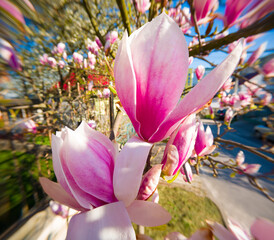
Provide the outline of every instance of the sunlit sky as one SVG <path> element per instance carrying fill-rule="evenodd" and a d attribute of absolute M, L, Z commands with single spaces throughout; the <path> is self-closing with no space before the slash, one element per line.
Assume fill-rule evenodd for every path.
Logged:
<path fill-rule="evenodd" d="M 251 52 L 257 49 L 263 42 L 267 42 L 267 48 L 262 57 L 266 56 L 270 54 L 274 53 L 274 29 L 264 34 L 262 34 L 264 35 L 257 39 L 252 42 L 253 46 L 248 49 L 247 55 L 247 59 L 252 54 L 248 52 Z M 216 64 L 220 63 L 227 55 L 227 54 L 220 51 L 216 51 L 211 53 L 207 59 L 212 62 Z M 195 68 L 199 65 L 203 65 L 206 67 L 210 67 L 210 65 L 204 61 L 197 59 L 196 58 L 190 66 L 191 68 Z M 222 20 L 217 19 L 216 18 L 215 23 L 219 30 L 223 29 L 223 24 Z M 223 14 L 224 14 L 225 9 L 225 5 L 221 3 L 220 4 L 218 9 L 216 12 Z M 229 29 L 229 33 L 236 32 L 239 28 L 235 26 Z M 203 26 L 200 26 L 200 32 L 203 33 L 205 32 L 207 25 Z M 187 42 L 189 43 L 192 39 L 193 38 L 187 37 L 186 38 Z M 195 35 L 194 29 L 192 27 L 191 31 L 192 29 L 191 35 Z M 184 7 L 184 6 L 188 7 L 190 6 L 186 3 L 185 3 L 181 6 Z"/>

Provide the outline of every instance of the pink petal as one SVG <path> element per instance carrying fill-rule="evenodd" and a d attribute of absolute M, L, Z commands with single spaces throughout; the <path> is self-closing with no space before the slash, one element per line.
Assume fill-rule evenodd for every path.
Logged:
<path fill-rule="evenodd" d="M 118 49 L 115 60 L 114 71 L 116 89 L 120 100 L 136 131 L 139 135 L 139 130 L 140 124 L 136 118 L 136 80 L 134 71 L 133 66 L 132 59 L 127 32 L 125 32 Z"/>
<path fill-rule="evenodd" d="M 250 228 L 251 233 L 255 239 L 260 240 L 272 240 L 274 235 L 274 223 L 270 221 L 265 219 L 259 218 L 252 224 L 251 229 Z"/>
<path fill-rule="evenodd" d="M 93 196 L 103 201 L 108 203 L 116 201 L 113 190 L 113 181 L 114 159 L 112 154 L 105 146 L 105 141 L 112 147 L 113 153 L 115 150 L 110 140 L 102 134 L 90 128 L 86 123 L 82 123 L 76 131 L 68 130 L 66 135 L 60 152 L 62 164 L 67 166 L 68 170 L 76 183 L 84 192 Z M 94 135 L 100 135 L 99 139 L 94 138 Z M 106 140 L 101 142 L 101 139 Z"/>
<path fill-rule="evenodd" d="M 187 240 L 187 238 L 185 236 L 178 232 L 172 232 L 170 233 L 166 236 L 165 236 L 164 240 Z"/>
<path fill-rule="evenodd" d="M 171 220 L 171 216 L 167 210 L 166 210 L 158 204 L 152 202 L 139 200 L 135 200 L 131 205 L 127 207 L 128 213 L 130 217 L 131 221 L 139 225 L 150 227 L 158 226 L 161 225 L 165 224 Z"/>
<path fill-rule="evenodd" d="M 132 55 L 133 66 L 136 78 L 137 101 L 136 112 L 137 118 L 141 124 L 140 134 L 147 140 L 157 129 L 160 124 L 177 104 L 185 85 L 188 69 L 188 50 L 186 41 L 182 32 L 176 23 L 164 13 L 163 13 L 142 28 L 142 30 L 130 36 L 131 40 L 130 48 Z M 176 86 L 176 88 L 166 86 L 172 86 Z"/>
<path fill-rule="evenodd" d="M 164 155 L 163 162 L 164 163 L 163 170 L 162 169 L 163 174 L 167 175 L 168 176 L 172 176 L 175 171 L 176 167 L 177 168 L 179 161 L 179 155 L 178 150 L 176 146 L 171 144 L 167 144 Z"/>
<path fill-rule="evenodd" d="M 4 0 L 1 0 L 0 3 L 0 8 L 2 8 L 10 14 L 19 21 L 23 24 L 25 24 L 25 21 L 23 15 L 17 7 L 8 1 Z"/>
<path fill-rule="evenodd" d="M 111 204 L 110 204 L 99 207 L 90 211 L 78 214 L 72 217 L 69 224 L 68 229 L 67 236 L 66 240 L 110 240 L 108 239 L 117 240 L 125 239 L 132 240 L 136 240 L 136 236 L 125 207 L 122 202 L 116 202 Z"/>
<path fill-rule="evenodd" d="M 117 199 L 124 202 L 126 206 L 130 205 L 136 197 L 138 193 L 142 178 L 143 171 L 146 163 L 147 157 L 152 146 L 152 144 L 143 141 L 139 138 L 134 136 L 127 142 L 120 153 L 119 153 L 115 163 L 114 173 L 113 178 L 113 182 L 114 192 Z"/>
<path fill-rule="evenodd" d="M 171 113 L 166 119 L 159 127 L 157 132 L 148 140 L 153 141 L 157 141 L 165 138 L 171 134 L 181 122 L 183 118 L 199 109 L 209 102 L 218 91 L 224 83 L 230 76 L 233 72 L 237 65 L 241 56 L 243 44 L 243 40 L 241 40 L 235 48 L 224 61 L 220 64 L 213 70 L 204 78 L 185 96 Z"/>
<path fill-rule="evenodd" d="M 215 236 L 220 240 L 237 240 L 237 239 L 230 231 L 220 224 L 219 223 L 207 221 L 207 222 L 209 225 L 214 235 Z"/>
<path fill-rule="evenodd" d="M 57 136 L 53 135 L 52 136 L 52 154 L 54 171 L 56 175 L 57 179 L 57 180 L 66 191 L 67 192 L 77 200 L 80 205 L 84 208 L 88 209 L 92 208 L 92 204 L 94 206 L 99 206 L 105 204 L 105 202 L 101 201 L 98 199 L 86 193 L 79 188 L 67 167 L 66 162 L 63 161 L 63 158 L 61 161 L 60 154 L 60 150 L 62 146 L 63 142 L 63 139 L 65 135 L 66 130 L 61 131 L 63 132 L 57 132 Z"/>
<path fill-rule="evenodd" d="M 210 229 L 204 228 L 202 228 L 198 230 L 187 240 L 212 240 L 213 235 Z"/>
<path fill-rule="evenodd" d="M 56 201 L 69 207 L 80 211 L 84 211 L 89 210 L 82 207 L 76 200 L 65 191 L 59 183 L 52 182 L 52 181 L 46 178 L 42 177 L 39 178 L 40 183 L 42 186 L 44 191 L 52 198 Z"/>
<path fill-rule="evenodd" d="M 161 173 L 162 164 L 156 164 L 158 165 L 154 165 L 143 177 L 142 181 L 138 194 L 137 199 L 140 200 L 146 200 L 153 194 L 156 189 L 158 185 Z"/>

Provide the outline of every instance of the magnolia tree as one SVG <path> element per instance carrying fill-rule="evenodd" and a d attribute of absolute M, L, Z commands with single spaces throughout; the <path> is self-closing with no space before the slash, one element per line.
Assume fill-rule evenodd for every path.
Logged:
<path fill-rule="evenodd" d="M 112 127 L 111 140 L 99 131 L 94 130 L 94 122 L 82 122 L 77 128 L 74 124 L 70 130 L 66 121 L 60 121 L 63 126 L 52 137 L 52 154 L 54 171 L 57 179 L 57 183 L 42 177 L 40 181 L 45 192 L 56 201 L 78 211 L 71 219 L 68 228 L 67 239 L 137 239 L 131 222 L 144 226 L 160 226 L 171 220 L 170 214 L 158 204 L 157 188 L 160 178 L 171 182 L 181 173 L 186 182 L 191 182 L 193 176 L 192 169 L 198 173 L 201 166 L 210 167 L 216 176 L 219 168 L 229 168 L 233 173 L 245 175 L 251 184 L 260 190 L 273 202 L 273 199 L 257 180 L 271 175 L 258 174 L 260 164 L 245 164 L 244 152 L 240 151 L 235 160 L 221 162 L 216 158 L 219 150 L 215 148 L 223 143 L 249 151 L 273 163 L 273 159 L 262 152 L 271 153 L 271 149 L 257 149 L 236 142 L 223 139 L 224 134 L 231 131 L 231 121 L 238 114 L 242 114 L 266 106 L 272 107 L 272 95 L 265 86 L 270 83 L 274 73 L 273 58 L 260 68 L 257 61 L 267 46 L 261 45 L 248 59 L 246 53 L 250 43 L 261 33 L 273 28 L 273 1 L 227 1 L 224 14 L 216 13 L 218 6 L 218 0 L 207 0 L 179 1 L 175 3 L 168 1 L 137 1 L 128 2 L 117 0 L 117 5 L 109 12 L 117 17 L 116 30 L 109 28 L 109 19 L 101 21 L 95 17 L 103 12 L 101 1 L 89 2 L 85 0 L 77 2 L 63 2 L 56 8 L 60 11 L 69 11 L 70 3 L 85 14 L 81 21 L 89 21 L 92 36 L 85 38 L 83 42 L 75 36 L 75 42 L 66 42 L 65 34 L 53 44 L 48 44 L 44 39 L 45 50 L 40 52 L 36 67 L 30 74 L 37 70 L 44 72 L 50 71 L 55 80 L 54 87 L 62 100 L 69 103 L 79 120 L 92 119 L 82 111 L 76 111 L 88 103 L 90 96 L 115 96 L 119 98 L 117 115 L 115 125 L 119 125 L 119 114 L 126 113 L 132 124 L 134 132 L 124 145 L 119 146 L 115 140 L 118 128 Z M 196 232 L 190 239 L 212 239 L 213 235 L 220 239 L 270 239 L 273 234 L 273 223 L 260 219 L 251 226 L 251 234 L 243 232 L 236 223 L 230 222 L 228 230 L 218 224 L 208 222 L 208 228 Z M 220 108 L 227 108 L 223 122 L 217 122 L 219 135 L 214 138 L 209 126 L 205 129 L 203 123 L 198 117 L 199 112 L 210 105 L 214 96 L 219 99 Z M 205 68 L 202 64 L 194 70 L 199 83 L 190 90 L 185 88 L 188 69 L 194 58 L 200 59 L 213 66 L 213 70 L 204 77 Z M 157 142 L 167 142 L 161 163 L 151 166 L 150 161 L 152 148 Z M 225 59 L 217 66 L 206 58 L 214 49 L 228 53 Z M 94 81 L 90 76 L 105 73 L 108 80 L 102 91 L 94 91 Z M 14 55 L 3 59 L 20 74 L 24 76 L 24 64 L 16 61 Z M 247 68 L 253 68 L 257 75 L 262 75 L 264 79 L 263 85 L 254 79 L 248 79 L 240 73 Z M 232 93 L 236 78 L 244 82 L 246 90 Z M 48 105 L 55 109 L 55 115 L 59 114 L 60 105 L 52 104 L 53 98 L 49 95 L 44 95 Z M 165 239 L 186 239 L 179 233 L 170 233 Z M 221 30 L 217 28 L 215 23 L 218 19 L 223 21 Z M 185 36 L 192 37 L 192 41 L 188 45 Z M 221 125 L 225 125 L 226 129 L 221 131 Z M 68 80 L 73 74 L 73 82 Z M 8 7 L 11 15 L 15 15 Z"/>

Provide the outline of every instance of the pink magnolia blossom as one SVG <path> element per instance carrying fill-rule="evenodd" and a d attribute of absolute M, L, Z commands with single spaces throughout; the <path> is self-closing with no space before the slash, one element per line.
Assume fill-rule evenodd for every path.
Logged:
<path fill-rule="evenodd" d="M 65 60 L 67 60 L 67 54 L 65 50 L 62 55 Z"/>
<path fill-rule="evenodd" d="M 50 57 L 48 57 L 47 61 L 50 66 L 50 67 L 54 68 L 55 67 L 57 63 L 55 59 L 56 58 Z"/>
<path fill-rule="evenodd" d="M 83 64 L 83 68 L 85 68 L 85 70 L 88 66 L 87 59 L 84 59 Z"/>
<path fill-rule="evenodd" d="M 5 40 L 0 38 L 0 57 L 4 59 L 4 60 L 12 69 L 16 71 L 20 71 L 21 69 L 21 65 L 19 60 L 14 49 L 10 43 Z"/>
<path fill-rule="evenodd" d="M 156 164 L 158 165 L 154 165 L 143 177 L 142 181 L 137 197 L 138 200 L 147 200 L 153 194 L 156 189 L 158 185 L 161 173 L 162 165 L 160 164 Z"/>
<path fill-rule="evenodd" d="M 199 65 L 196 69 L 195 71 L 197 79 L 200 80 L 201 80 L 205 72 L 205 67 L 203 65 Z"/>
<path fill-rule="evenodd" d="M 225 13 L 224 16 L 223 21 L 224 19 L 224 25 L 227 27 L 233 25 L 238 18 L 242 12 L 251 1 L 249 0 L 236 0 L 238 1 L 232 0 L 227 0 L 226 3 Z"/>
<path fill-rule="evenodd" d="M 61 69 L 64 68 L 65 64 L 66 63 L 62 60 L 61 59 L 58 63 L 58 65 Z"/>
<path fill-rule="evenodd" d="M 207 221 L 208 224 L 213 233 L 218 239 L 223 240 L 235 240 L 239 239 L 244 240 L 254 239 L 259 240 L 270 240 L 273 238 L 274 230 L 274 223 L 268 220 L 261 218 L 256 219 L 251 226 L 250 230 L 252 237 L 243 230 L 240 225 L 234 222 L 235 221 L 228 220 L 228 228 L 230 229 L 227 229 L 219 223 Z"/>
<path fill-rule="evenodd" d="M 193 57 L 191 57 L 193 56 L 189 57 L 189 65 L 191 65 L 193 61 Z"/>
<path fill-rule="evenodd" d="M 272 94 L 268 92 L 265 92 L 263 97 L 261 101 L 261 103 L 264 107 L 265 106 L 271 103 L 272 101 Z"/>
<path fill-rule="evenodd" d="M 218 0 L 193 0 L 193 7 L 195 8 L 195 12 L 196 18 L 198 24 L 203 23 L 202 20 L 207 17 L 208 17 L 210 11 L 214 9 L 218 3 Z M 193 18 L 192 20 L 193 23 Z M 190 17 L 192 18 L 194 17 Z"/>
<path fill-rule="evenodd" d="M 261 165 L 259 164 L 250 164 L 244 163 L 245 159 L 245 156 L 243 152 L 241 150 L 237 155 L 235 160 L 237 165 L 239 169 L 246 173 L 249 174 L 253 174 L 258 172 L 261 167 Z M 242 172 L 240 171 L 239 170 L 239 174 L 242 174 Z"/>
<path fill-rule="evenodd" d="M 256 61 L 262 54 L 265 50 L 267 45 L 267 42 L 263 42 L 265 43 L 261 44 L 259 48 L 255 51 L 254 51 L 247 61 L 247 64 L 250 65 L 254 64 Z"/>
<path fill-rule="evenodd" d="M 108 98 L 110 96 L 110 92 L 109 88 L 104 88 L 103 91 L 103 96 L 104 98 Z"/>
<path fill-rule="evenodd" d="M 67 239 L 113 239 L 131 239 L 135 239 L 135 234 L 132 226 L 131 221 L 144 226 L 155 226 L 163 224 L 170 220 L 171 215 L 159 205 L 151 202 L 136 200 L 142 178 L 142 174 L 145 166 L 146 160 L 152 144 L 144 142 L 136 137 L 131 138 L 125 145 L 120 153 L 118 153 L 112 142 L 105 136 L 89 127 L 84 121 L 75 131 L 66 128 L 52 137 L 53 166 L 58 183 L 55 183 L 45 178 L 39 178 L 43 188 L 47 194 L 60 203 L 80 211 L 81 213 L 73 216 L 68 227 Z M 108 231 L 103 231 L 106 227 Z"/>
<path fill-rule="evenodd" d="M 89 126 L 90 127 L 93 129 L 96 129 L 97 124 L 96 123 L 94 120 L 89 120 L 87 123 Z"/>
<path fill-rule="evenodd" d="M 152 196 L 150 197 L 152 198 L 150 198 L 152 202 L 156 203 L 160 202 L 159 201 L 160 196 L 159 198 L 159 193 L 157 189 L 156 189 Z"/>
<path fill-rule="evenodd" d="M 43 54 L 43 56 L 41 56 L 40 55 L 39 60 L 42 65 L 46 65 L 44 64 L 48 63 L 48 55 L 47 54 Z"/>
<path fill-rule="evenodd" d="M 96 62 L 96 56 L 90 52 L 88 52 L 88 54 L 89 64 L 94 66 Z"/>
<path fill-rule="evenodd" d="M 193 178 L 193 176 L 190 164 L 188 162 L 184 162 L 186 163 L 181 167 L 180 172 L 182 173 L 184 181 L 187 182 L 192 182 Z"/>
<path fill-rule="evenodd" d="M 21 24 L 25 24 L 25 21 L 23 15 L 19 9 L 13 4 L 10 2 L 6 0 L 1 0 L 0 3 L 0 8 L 4 9 L 7 12 L 20 22 Z"/>
<path fill-rule="evenodd" d="M 80 54 L 76 52 L 74 52 L 73 55 L 74 62 L 80 64 L 83 62 L 83 55 Z"/>
<path fill-rule="evenodd" d="M 211 153 L 215 150 L 216 146 L 214 145 L 213 144 L 214 138 L 210 127 L 208 125 L 205 132 L 204 127 L 204 126 L 202 122 L 200 120 L 198 127 L 198 131 L 196 140 L 195 145 L 195 151 L 198 156 L 203 156 Z"/>
<path fill-rule="evenodd" d="M 87 49 L 93 53 L 93 54 L 98 55 L 98 52 L 100 48 L 97 43 L 98 42 L 92 41 L 89 39 L 87 39 Z"/>
<path fill-rule="evenodd" d="M 249 10 L 244 16 L 237 20 L 237 23 L 241 23 L 240 26 L 241 28 L 245 28 L 250 25 L 267 15 L 269 13 L 273 11 L 274 7 L 274 2 L 271 0 L 257 0 L 259 1 L 255 1 L 255 2 Z"/>
<path fill-rule="evenodd" d="M 116 31 L 113 31 L 109 32 L 106 36 L 106 41 L 108 41 L 111 43 L 109 44 L 114 44 L 115 42 L 118 38 L 118 32 Z"/>
<path fill-rule="evenodd" d="M 49 203 L 49 205 L 53 213 L 60 216 L 64 218 L 67 218 L 68 216 L 68 207 L 51 200 Z"/>
<path fill-rule="evenodd" d="M 232 81 L 232 78 L 231 77 L 229 78 L 228 79 L 223 85 L 221 89 L 226 92 L 228 93 L 232 88 L 234 84 Z"/>
<path fill-rule="evenodd" d="M 197 133 L 196 122 L 196 115 L 192 114 L 184 120 L 182 124 L 178 128 L 171 136 L 166 146 L 162 162 L 163 166 L 163 173 L 169 176 L 175 175 L 179 171 L 182 166 L 190 157 L 194 148 Z"/>
<path fill-rule="evenodd" d="M 242 50 L 242 43 L 241 41 L 231 54 L 218 66 L 204 78 L 181 100 L 180 100 L 186 81 L 188 70 L 188 50 L 186 41 L 182 32 L 175 22 L 164 13 L 145 25 L 139 30 L 132 33 L 129 38 L 126 32 L 119 46 L 115 61 L 114 70 L 116 89 L 121 102 L 133 125 L 137 134 L 144 140 L 151 142 L 157 142 L 162 140 L 169 136 L 179 125 L 185 117 L 198 110 L 210 101 L 234 70 L 240 58 Z M 176 86 L 176 88 L 166 86 Z"/>
<path fill-rule="evenodd" d="M 266 63 L 263 65 L 262 70 L 262 71 L 265 76 L 271 78 L 269 77 L 274 77 L 274 58 L 271 59 Z"/>
<path fill-rule="evenodd" d="M 150 0 L 136 0 L 136 7 L 137 11 L 142 12 L 140 13 L 144 13 L 150 8 L 150 4 L 151 6 Z"/>
<path fill-rule="evenodd" d="M 236 157 L 236 161 L 235 159 L 237 165 L 239 166 L 243 164 L 245 159 L 245 156 L 243 151 L 239 151 Z"/>
<path fill-rule="evenodd" d="M 100 49 L 102 46 L 102 44 L 99 38 L 97 36 L 95 37 L 95 41 Z"/>
<path fill-rule="evenodd" d="M 61 43 L 58 43 L 57 47 L 57 51 L 60 55 L 61 54 L 64 52 L 65 48 L 66 47 L 64 43 L 60 42 Z"/>
<path fill-rule="evenodd" d="M 94 85 L 93 81 L 90 81 L 88 84 L 88 91 L 91 91 Z"/>
<path fill-rule="evenodd" d="M 230 122 L 232 119 L 234 113 L 232 109 L 229 107 L 226 112 L 225 115 L 224 119 L 224 123 L 226 124 L 230 123 Z"/>

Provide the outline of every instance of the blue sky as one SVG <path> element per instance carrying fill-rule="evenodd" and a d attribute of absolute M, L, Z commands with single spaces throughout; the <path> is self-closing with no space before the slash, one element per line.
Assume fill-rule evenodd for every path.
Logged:
<path fill-rule="evenodd" d="M 266 33 L 261 37 L 253 41 L 254 46 L 250 47 L 247 52 L 251 52 L 257 49 L 263 42 L 267 42 L 267 49 L 263 55 L 261 56 L 263 57 L 268 55 L 272 53 L 274 53 L 274 40 L 273 42 L 274 36 L 274 29 Z M 214 52 L 213 52 L 206 58 L 210 61 L 216 64 L 219 64 L 227 55 L 228 54 L 218 51 Z M 196 58 L 190 66 L 191 68 L 195 68 L 199 65 L 203 65 L 206 67 L 210 67 L 210 65 L 204 61 L 197 59 Z M 220 4 L 218 9 L 216 12 L 223 14 L 224 14 L 225 9 L 225 5 L 221 3 Z M 223 26 L 223 22 L 222 21 L 217 19 L 216 21 L 215 19 L 215 26 L 218 26 L 218 29 L 222 30 Z M 235 32 L 239 29 L 237 27 L 233 27 L 229 29 L 229 33 Z M 207 25 L 203 26 L 200 26 L 200 32 L 203 33 L 205 32 Z M 192 39 L 193 38 L 187 37 L 186 38 L 187 42 L 189 43 Z M 184 3 L 182 7 L 184 6 L 189 7 L 188 3 Z M 192 30 L 191 35 L 194 35 L 195 33 L 193 29 L 190 30 Z M 247 59 L 251 54 L 251 53 L 247 53 Z M 221 2 L 226 2 L 224 1 L 218 1 Z"/>

